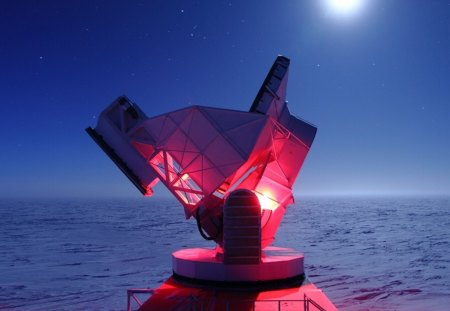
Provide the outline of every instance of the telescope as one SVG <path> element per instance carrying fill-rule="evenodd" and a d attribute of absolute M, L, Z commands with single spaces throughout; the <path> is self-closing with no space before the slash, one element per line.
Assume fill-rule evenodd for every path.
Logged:
<path fill-rule="evenodd" d="M 96 128 L 86 128 L 87 132 L 144 196 L 151 196 L 156 183 L 161 182 L 179 202 L 186 218 L 195 218 L 201 236 L 216 243 L 214 249 L 200 248 L 183 249 L 172 253 L 173 282 L 180 284 L 209 284 L 213 286 L 224 286 L 264 284 L 264 288 L 287 286 L 293 282 L 297 285 L 304 281 L 303 255 L 291 249 L 270 246 L 288 206 L 294 203 L 293 186 L 316 135 L 316 127 L 290 113 L 286 99 L 289 59 L 278 55 L 248 111 L 200 106 L 196 105 L 155 116 L 147 117 L 140 107 L 125 96 L 120 96 L 100 114 Z M 163 296 L 154 295 L 146 302 L 155 310 L 166 310 L 169 303 Z"/>

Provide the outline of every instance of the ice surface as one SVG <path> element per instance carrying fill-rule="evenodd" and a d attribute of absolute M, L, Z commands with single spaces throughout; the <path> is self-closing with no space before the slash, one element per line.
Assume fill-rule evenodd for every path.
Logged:
<path fill-rule="evenodd" d="M 171 275 L 171 252 L 183 247 L 214 246 L 200 238 L 194 221 L 184 221 L 183 210 L 175 200 L 147 198 L 131 200 L 0 200 L 0 309 L 37 310 L 124 310 L 126 305 L 126 288 L 156 287 Z M 311 280 L 325 292 L 341 310 L 447 310 L 450 303 L 450 198 L 300 198 L 295 206 L 289 208 L 279 231 L 275 245 L 294 248 L 305 253 L 305 268 Z"/>

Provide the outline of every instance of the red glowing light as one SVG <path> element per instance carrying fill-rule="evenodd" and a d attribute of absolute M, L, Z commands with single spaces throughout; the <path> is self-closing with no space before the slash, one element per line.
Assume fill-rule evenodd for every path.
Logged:
<path fill-rule="evenodd" d="M 279 203 L 273 198 L 273 194 L 268 190 L 264 190 L 266 191 L 259 192 L 255 192 L 259 200 L 260 206 L 261 204 L 261 209 L 270 210 L 272 211 L 276 209 L 279 205 Z"/>

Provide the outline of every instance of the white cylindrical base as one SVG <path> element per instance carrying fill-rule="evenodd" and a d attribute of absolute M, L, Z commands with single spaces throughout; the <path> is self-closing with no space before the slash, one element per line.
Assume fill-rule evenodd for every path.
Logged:
<path fill-rule="evenodd" d="M 253 282 L 268 281 L 288 279 L 300 276 L 304 274 L 304 255 L 292 249 L 275 247 L 267 247 L 263 252 L 261 262 L 257 264 L 224 264 L 221 259 L 216 257 L 216 251 L 212 249 L 195 248 L 191 249 L 185 249 L 177 251 L 172 254 L 172 262 L 173 272 L 177 275 L 195 280 L 221 282 Z"/>

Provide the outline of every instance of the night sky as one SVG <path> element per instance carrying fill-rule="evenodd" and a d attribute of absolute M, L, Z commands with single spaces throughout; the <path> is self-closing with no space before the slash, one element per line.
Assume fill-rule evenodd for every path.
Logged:
<path fill-rule="evenodd" d="M 450 194 L 450 1 L 416 0 L 368 0 L 355 12 L 336 12 L 325 0 L 241 1 L 45 1 L 1 0 L 0 5 L 0 85 L 1 93 L 0 116 L 0 197 L 74 197 L 141 196 L 138 192 L 83 130 L 88 126 L 94 126 L 99 113 L 119 95 L 125 94 L 151 116 L 194 104 L 244 110 L 248 110 L 270 67 L 278 54 L 287 55 L 291 60 L 287 99 L 292 113 L 316 125 L 318 133 L 295 186 L 296 195 L 321 194 L 370 194 L 409 195 Z"/>

